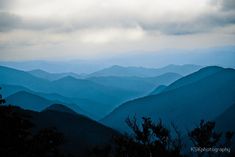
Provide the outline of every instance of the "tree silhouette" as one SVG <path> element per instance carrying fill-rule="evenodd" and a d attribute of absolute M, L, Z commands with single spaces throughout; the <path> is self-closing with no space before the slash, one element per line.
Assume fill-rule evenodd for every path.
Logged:
<path fill-rule="evenodd" d="M 1 93 L 0 96 L 0 105 L 2 105 L 6 103 L 5 99 L 3 99 Z M 2 89 L 0 86 L 0 91 Z"/>
<path fill-rule="evenodd" d="M 31 147 L 31 151 L 32 151 L 31 155 L 36 156 L 53 156 L 57 157 L 62 155 L 59 152 L 59 146 L 64 143 L 64 138 L 62 134 L 58 132 L 57 131 L 55 128 L 45 128 L 43 129 L 42 129 L 35 135 L 34 136 L 31 143 L 32 143 Z"/>
<path fill-rule="evenodd" d="M 128 157 L 155 157 L 159 156 L 166 157 L 178 157 L 182 156 L 181 153 L 182 146 L 181 137 L 179 131 L 178 131 L 175 126 L 176 133 L 178 136 L 174 139 L 171 137 L 170 130 L 165 127 L 160 119 L 159 122 L 155 123 L 152 122 L 151 118 L 147 118 L 143 116 L 141 125 L 139 126 L 136 118 L 134 116 L 131 120 L 129 117 L 126 120 L 127 125 L 130 127 L 134 134 L 132 136 L 128 135 L 123 136 L 116 138 L 116 142 L 118 146 L 117 149 L 117 156 Z"/>
<path fill-rule="evenodd" d="M 190 138 L 194 146 L 200 148 L 212 148 L 217 146 L 221 147 L 225 146 L 230 147 L 231 145 L 232 138 L 234 133 L 230 131 L 226 132 L 225 135 L 225 143 L 223 144 L 221 144 L 221 138 L 223 134 L 222 132 L 219 132 L 215 130 L 215 122 L 208 121 L 206 122 L 203 120 L 201 120 L 200 125 L 188 133 L 188 135 Z M 197 153 L 199 157 L 201 157 L 206 153 L 202 151 L 203 152 L 198 151 Z M 208 151 L 208 156 L 212 156 L 212 152 L 210 151 Z"/>

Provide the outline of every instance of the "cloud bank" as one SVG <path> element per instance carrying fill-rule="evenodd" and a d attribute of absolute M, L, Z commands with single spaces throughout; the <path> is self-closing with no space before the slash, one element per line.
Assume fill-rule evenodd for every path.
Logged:
<path fill-rule="evenodd" d="M 212 47 L 222 45 L 232 45 L 235 41 L 235 3 L 231 0 L 173 0 L 169 1 L 159 0 L 127 0 L 87 0 L 85 1 L 79 0 L 0 0 L 0 52 L 1 58 L 12 59 L 20 54 L 22 59 L 64 57 L 92 57 L 112 55 L 132 51 L 158 51 L 159 49 L 178 48 L 185 48 Z"/>

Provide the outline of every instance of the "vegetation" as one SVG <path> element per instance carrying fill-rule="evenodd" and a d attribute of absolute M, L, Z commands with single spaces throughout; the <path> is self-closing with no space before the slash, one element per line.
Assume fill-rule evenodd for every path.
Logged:
<path fill-rule="evenodd" d="M 134 134 L 131 136 L 125 136 L 117 138 L 116 139 L 118 145 L 118 149 L 117 152 L 118 156 L 139 157 L 153 157 L 157 156 L 174 157 L 178 157 L 182 156 L 181 154 L 181 150 L 183 146 L 181 139 L 181 136 L 178 130 L 174 127 L 177 135 L 174 139 L 171 135 L 170 130 L 166 128 L 160 119 L 158 123 L 153 123 L 151 119 L 149 118 L 142 118 L 141 128 L 140 126 L 139 128 L 136 118 L 134 117 L 133 119 L 127 118 L 126 122 L 128 125 L 132 130 Z"/>
<path fill-rule="evenodd" d="M 230 156 L 235 155 L 232 153 L 225 153 L 209 151 L 200 152 L 194 151 L 190 152 L 184 149 L 185 145 L 182 138 L 183 138 L 180 132 L 174 124 L 171 125 L 174 131 L 172 136 L 172 132 L 164 126 L 161 120 L 155 123 L 149 118 L 143 117 L 140 126 L 137 120 L 134 116 L 132 119 L 128 118 L 127 117 L 126 122 L 134 134 L 128 135 L 128 134 L 115 137 L 115 144 L 113 148 L 109 146 L 105 146 L 104 148 L 95 148 L 93 151 L 92 157 L 95 157 L 95 155 L 105 157 L 168 157 L 180 157 L 193 156 L 197 155 L 199 157 Z M 231 148 L 232 140 L 234 133 L 229 131 L 224 134 L 221 132 L 215 131 L 215 122 L 207 121 L 207 122 L 202 120 L 199 126 L 194 129 L 188 133 L 188 137 L 190 138 L 193 143 L 193 146 L 199 148 L 206 148 L 210 149 L 223 148 Z M 226 139 L 222 139 L 223 134 Z"/>
<path fill-rule="evenodd" d="M 215 122 L 210 122 L 212 121 L 205 122 L 203 119 L 200 123 L 200 125 L 187 134 L 188 135 L 192 142 L 194 146 L 194 147 L 201 148 L 227 148 L 225 147 L 229 148 L 231 147 L 232 139 L 234 133 L 230 131 L 227 131 L 225 134 L 225 139 L 223 144 L 221 138 L 222 140 L 223 133 L 215 130 Z M 201 151 L 203 152 L 197 151 L 198 157 L 202 157 L 206 152 L 209 157 L 212 156 L 212 152 L 211 151 L 205 152 L 207 151 Z M 218 154 L 222 154 L 220 153 L 218 152 Z"/>

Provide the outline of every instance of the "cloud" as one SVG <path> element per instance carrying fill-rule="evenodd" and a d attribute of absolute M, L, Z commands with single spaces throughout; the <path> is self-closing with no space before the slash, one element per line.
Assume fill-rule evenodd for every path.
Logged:
<path fill-rule="evenodd" d="M 2 10 L 9 9 L 12 5 L 15 0 L 0 0 L 0 10 Z"/>
<path fill-rule="evenodd" d="M 10 13 L 6 12 L 0 12 L 0 32 L 8 31 L 12 31 L 10 30 L 17 28 L 21 25 L 21 19 L 20 17 Z"/>
<path fill-rule="evenodd" d="M 235 8 L 235 4 L 234 0 L 220 0 L 221 5 L 223 10 L 228 11 L 234 10 Z"/>
<path fill-rule="evenodd" d="M 93 1 L 87 0 L 87 2 L 79 1 L 71 1 L 57 0 L 59 1 L 52 0 L 48 1 L 44 0 L 40 1 L 30 0 L 23 0 L 11 11 L 14 13 L 14 17 L 10 13 L 2 15 L 5 21 L 0 23 L 0 25 L 4 25 L 2 30 L 7 30 L 7 25 L 10 26 L 8 30 L 13 29 L 13 27 L 20 29 L 40 31 L 49 30 L 59 33 L 78 31 L 78 30 L 97 29 L 103 30 L 104 29 L 127 29 L 139 27 L 147 32 L 160 32 L 164 34 L 177 35 L 183 35 L 195 33 L 199 33 L 209 31 L 215 28 L 221 27 L 235 23 L 235 11 L 232 10 L 226 11 L 234 7 L 233 0 L 214 0 L 216 1 L 200 0 L 196 1 L 192 0 L 174 0 L 170 3 L 161 0 L 145 2 L 144 0 L 136 1 L 130 0 L 130 2 L 113 0 L 107 1 Z M 21 17 L 21 25 L 17 24 L 17 23 Z M 7 1 L 0 1 L 0 2 L 6 5 Z M 9 18 L 5 17 L 7 16 L 12 16 Z M 18 15 L 18 21 L 16 18 Z"/>
<path fill-rule="evenodd" d="M 82 55 L 87 52 L 87 56 L 102 52 L 139 51 L 154 51 L 161 48 L 189 47 L 206 46 L 212 46 L 220 43 L 224 45 L 234 43 L 235 41 L 234 37 L 235 17 L 234 0 L 171 0 L 171 2 L 163 0 L 127 0 L 95 0 L 39 0 L 6 0 L 4 1 L 0 0 L 0 48 L 8 51 L 11 49 L 22 52 L 29 51 L 33 53 L 43 51 L 45 57 L 50 54 L 56 55 L 54 51 L 56 48 L 61 54 Z"/>

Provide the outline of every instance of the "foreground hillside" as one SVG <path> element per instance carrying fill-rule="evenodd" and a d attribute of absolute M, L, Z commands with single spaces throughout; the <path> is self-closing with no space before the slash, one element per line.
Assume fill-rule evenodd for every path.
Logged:
<path fill-rule="evenodd" d="M 18 107 L 14 107 L 0 106 L 0 110 L 1 114 L 0 119 L 1 121 L 7 118 L 8 122 L 11 122 L 10 126 L 15 124 L 19 120 L 23 117 L 22 122 L 28 119 L 28 121 L 34 125 L 32 126 L 28 122 L 23 125 L 27 128 L 22 128 L 25 127 L 20 125 L 17 127 L 23 127 L 21 128 L 11 128 L 16 130 L 16 134 L 19 129 L 23 129 L 25 132 L 28 128 L 32 127 L 31 133 L 37 132 L 41 130 L 47 129 L 51 129 L 55 128 L 58 133 L 62 134 L 64 139 L 58 153 L 61 152 L 64 154 L 70 154 L 76 156 L 87 156 L 92 149 L 96 146 L 103 146 L 108 144 L 112 144 L 112 137 L 119 134 L 117 132 L 94 121 L 88 118 L 81 115 L 77 114 L 70 109 L 62 105 L 54 105 L 41 112 L 36 112 L 28 110 L 24 110 Z M 8 117 L 3 117 L 9 113 L 12 113 L 12 118 L 14 115 L 16 119 L 11 121 Z M 48 138 L 53 138 L 54 135 L 48 133 L 44 140 Z M 21 142 L 16 139 L 10 137 L 12 143 L 17 142 Z M 37 143 L 41 144 L 43 149 L 44 141 L 37 141 Z M 1 141 L 1 142 L 5 147 L 6 141 Z M 5 128 L 1 128 L 0 130 L 7 130 L 6 126 Z M 51 143 L 52 145 L 56 145 L 56 143 Z M 5 125 L 0 123 L 2 127 Z M 11 129 L 7 131 L 12 132 Z M 30 149 L 26 151 L 31 151 Z M 37 156 L 41 153 L 38 153 Z M 2 153 L 1 149 L 0 153 Z"/>

